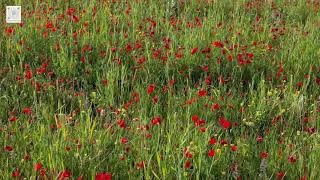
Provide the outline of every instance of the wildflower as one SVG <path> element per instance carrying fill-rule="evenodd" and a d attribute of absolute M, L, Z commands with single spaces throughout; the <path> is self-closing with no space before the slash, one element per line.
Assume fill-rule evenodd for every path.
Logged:
<path fill-rule="evenodd" d="M 220 105 L 217 103 L 216 103 L 212 105 L 211 109 L 212 111 L 220 109 Z"/>
<path fill-rule="evenodd" d="M 216 142 L 217 142 L 215 138 L 212 138 L 209 140 L 209 144 L 212 145 L 216 144 Z"/>
<path fill-rule="evenodd" d="M 203 89 L 199 91 L 198 94 L 199 97 L 202 97 L 207 95 L 207 91 Z"/>
<path fill-rule="evenodd" d="M 225 129 L 226 129 L 230 128 L 231 124 L 228 120 L 224 118 L 220 118 L 219 120 L 219 124 Z"/>
<path fill-rule="evenodd" d="M 31 112 L 31 108 L 24 108 L 23 111 L 24 114 L 30 115 L 32 111 Z"/>
<path fill-rule="evenodd" d="M 69 170 L 65 170 L 59 174 L 58 178 L 59 180 L 63 180 L 71 178 L 72 176 L 71 172 Z"/>
<path fill-rule="evenodd" d="M 210 157 L 214 157 L 215 155 L 215 151 L 213 150 L 209 150 L 208 153 L 209 158 Z"/>
<path fill-rule="evenodd" d="M 151 94 L 155 89 L 155 85 L 154 84 L 150 84 L 147 89 L 147 94 Z"/>
<path fill-rule="evenodd" d="M 185 163 L 184 167 L 187 169 L 189 169 L 191 167 L 191 163 L 188 159 Z"/>
<path fill-rule="evenodd" d="M 142 162 L 137 163 L 137 169 L 139 169 L 144 168 L 145 164 L 144 161 L 140 161 Z"/>
<path fill-rule="evenodd" d="M 263 142 L 263 137 L 262 136 L 258 136 L 256 140 L 258 141 L 256 142 Z"/>
<path fill-rule="evenodd" d="M 20 172 L 19 169 L 16 169 L 16 170 L 12 172 L 12 177 L 19 177 L 20 176 Z"/>
<path fill-rule="evenodd" d="M 124 144 L 128 143 L 128 139 L 126 138 L 121 138 L 121 143 Z"/>
<path fill-rule="evenodd" d="M 231 146 L 231 150 L 233 151 L 237 151 L 238 149 L 238 147 L 234 145 L 235 146 Z"/>
<path fill-rule="evenodd" d="M 194 48 L 191 50 L 191 54 L 194 55 L 196 52 L 197 54 L 198 48 Z"/>
<path fill-rule="evenodd" d="M 288 157 L 288 161 L 293 164 L 294 163 L 296 162 L 296 155 L 291 155 Z"/>
<path fill-rule="evenodd" d="M 277 176 L 277 179 L 283 179 L 285 175 L 285 173 L 283 172 L 278 172 L 276 176 Z"/>
<path fill-rule="evenodd" d="M 159 116 L 157 117 L 153 119 L 152 119 L 151 123 L 154 125 L 159 125 L 160 123 L 161 118 Z"/>
<path fill-rule="evenodd" d="M 11 116 L 11 118 L 10 116 L 8 120 L 12 122 L 14 122 L 18 119 L 14 116 Z"/>
<path fill-rule="evenodd" d="M 32 78 L 33 74 L 31 70 L 26 70 L 24 75 L 25 79 L 31 80 L 30 79 Z"/>
<path fill-rule="evenodd" d="M 97 173 L 95 177 L 95 180 L 111 180 L 112 178 L 112 174 L 110 173 Z"/>
<path fill-rule="evenodd" d="M 4 150 L 8 152 L 11 152 L 13 149 L 13 147 L 11 146 L 5 146 Z"/>
<path fill-rule="evenodd" d="M 6 29 L 6 33 L 10 35 L 13 34 L 14 30 L 12 27 L 10 27 Z"/>
<path fill-rule="evenodd" d="M 268 158 L 268 153 L 266 152 L 261 152 L 260 154 L 260 158 L 264 159 Z"/>
<path fill-rule="evenodd" d="M 37 163 L 34 168 L 35 171 L 39 171 L 42 167 L 42 164 L 41 163 Z"/>
<path fill-rule="evenodd" d="M 217 47 L 223 48 L 223 44 L 219 41 L 216 41 L 212 43 L 212 46 Z"/>

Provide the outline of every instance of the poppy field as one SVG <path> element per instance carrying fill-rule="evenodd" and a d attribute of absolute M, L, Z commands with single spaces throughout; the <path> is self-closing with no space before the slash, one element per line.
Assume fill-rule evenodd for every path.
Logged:
<path fill-rule="evenodd" d="M 0 1 L 1 12 L 0 37 L 0 179 L 75 179 L 79 180 L 140 179 L 218 179 L 233 179 L 240 180 L 263 179 L 318 180 L 320 172 L 320 0 L 174 0 L 170 1 L 142 0 L 94 0 L 90 1 L 52 0 L 18 1 Z M 22 8 L 22 23 L 5 24 L 5 7 L 17 4 Z"/>

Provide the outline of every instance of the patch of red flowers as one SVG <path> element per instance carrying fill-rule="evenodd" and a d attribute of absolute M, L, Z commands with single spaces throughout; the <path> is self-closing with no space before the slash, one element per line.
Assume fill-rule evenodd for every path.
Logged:
<path fill-rule="evenodd" d="M 225 129 L 227 129 L 231 127 L 231 123 L 226 119 L 222 117 L 222 118 L 219 119 L 219 124 Z"/>
<path fill-rule="evenodd" d="M 112 178 L 112 174 L 110 173 L 97 173 L 95 177 L 95 180 L 111 180 Z"/>

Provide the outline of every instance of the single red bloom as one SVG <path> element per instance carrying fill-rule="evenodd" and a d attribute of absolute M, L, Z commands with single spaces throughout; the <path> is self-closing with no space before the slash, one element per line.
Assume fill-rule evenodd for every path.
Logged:
<path fill-rule="evenodd" d="M 217 47 L 223 48 L 224 45 L 219 41 L 216 41 L 212 43 L 212 46 Z"/>
<path fill-rule="evenodd" d="M 126 127 L 126 123 L 123 119 L 119 119 L 117 122 L 117 123 L 120 128 L 125 128 Z"/>
<path fill-rule="evenodd" d="M 231 124 L 228 120 L 224 118 L 220 118 L 219 120 L 219 124 L 225 129 L 226 129 L 230 128 Z"/>
<path fill-rule="evenodd" d="M 35 171 L 37 171 L 41 169 L 42 168 L 42 164 L 41 163 L 37 163 L 34 168 Z"/>
<path fill-rule="evenodd" d="M 209 140 L 209 144 L 212 145 L 216 144 L 216 142 L 217 142 L 215 138 L 212 138 Z"/>
<path fill-rule="evenodd" d="M 198 115 L 193 115 L 192 117 L 192 121 L 195 122 L 199 120 Z"/>
<path fill-rule="evenodd" d="M 4 150 L 10 152 L 14 149 L 13 148 L 12 146 L 5 146 Z"/>
<path fill-rule="evenodd" d="M 153 121 L 151 121 L 153 125 L 159 125 L 160 123 L 161 118 L 159 116 L 153 119 L 151 120 Z"/>
<path fill-rule="evenodd" d="M 156 94 L 153 98 L 153 102 L 155 105 L 158 101 L 158 96 Z"/>
<path fill-rule="evenodd" d="M 61 172 L 58 178 L 59 180 L 70 179 L 68 178 L 72 177 L 72 175 L 70 171 L 68 170 L 63 170 L 65 171 Z"/>
<path fill-rule="evenodd" d="M 196 121 L 195 124 L 196 127 L 200 126 L 205 124 L 207 122 L 204 120 L 200 119 Z"/>
<path fill-rule="evenodd" d="M 137 163 L 137 169 L 145 168 L 143 167 L 145 166 L 144 161 L 140 161 L 142 162 Z"/>
<path fill-rule="evenodd" d="M 25 73 L 24 77 L 29 80 L 32 78 L 33 74 L 31 70 L 26 70 Z"/>
<path fill-rule="evenodd" d="M 218 103 L 214 103 L 216 104 L 213 104 L 211 108 L 212 110 L 212 111 L 220 109 L 220 105 Z"/>
<path fill-rule="evenodd" d="M 128 139 L 126 138 L 121 138 L 121 143 L 124 144 L 128 143 Z"/>
<path fill-rule="evenodd" d="M 75 11 L 75 8 L 68 8 L 67 13 L 67 15 L 73 15 L 71 14 L 75 13 L 76 9 Z"/>
<path fill-rule="evenodd" d="M 126 50 L 129 51 L 133 50 L 132 46 L 129 44 L 126 45 Z"/>
<path fill-rule="evenodd" d="M 184 150 L 184 154 L 186 158 L 192 158 L 192 153 L 189 152 L 188 148 L 185 148 Z"/>
<path fill-rule="evenodd" d="M 190 168 L 191 164 L 191 163 L 188 159 L 185 163 L 185 168 L 188 169 Z"/>
<path fill-rule="evenodd" d="M 154 84 L 150 84 L 147 89 L 147 94 L 151 94 L 155 89 L 156 86 Z"/>
<path fill-rule="evenodd" d="M 283 172 L 278 172 L 277 175 L 277 179 L 283 179 L 285 175 L 285 173 Z"/>
<path fill-rule="evenodd" d="M 23 111 L 24 114 L 26 114 L 30 115 L 32 113 L 31 108 L 24 108 Z"/>
<path fill-rule="evenodd" d="M 266 152 L 261 152 L 260 154 L 260 158 L 264 159 L 268 158 L 268 153 Z"/>
<path fill-rule="evenodd" d="M 262 136 L 258 136 L 257 139 L 258 142 L 263 142 L 263 137 Z"/>
<path fill-rule="evenodd" d="M 18 119 L 14 116 L 11 116 L 11 118 L 10 116 L 8 120 L 12 122 L 14 122 Z"/>
<path fill-rule="evenodd" d="M 196 53 L 197 53 L 198 49 L 199 48 L 193 48 L 191 51 L 191 53 L 192 55 Z"/>
<path fill-rule="evenodd" d="M 294 163 L 295 163 L 297 159 L 296 156 L 297 155 L 291 155 L 288 157 L 288 161 L 293 164 Z"/>
<path fill-rule="evenodd" d="M 46 174 L 46 169 L 41 169 L 39 174 L 41 175 L 39 176 L 45 176 Z"/>
<path fill-rule="evenodd" d="M 233 151 L 237 151 L 238 149 L 238 147 L 236 146 L 231 146 L 231 150 Z"/>
<path fill-rule="evenodd" d="M 12 27 L 10 27 L 6 29 L 6 33 L 10 34 L 8 35 L 13 34 L 14 30 Z"/>
<path fill-rule="evenodd" d="M 208 153 L 209 158 L 210 157 L 214 157 L 215 155 L 215 151 L 213 150 L 209 150 Z"/>
<path fill-rule="evenodd" d="M 198 94 L 199 97 L 202 97 L 207 95 L 207 91 L 203 89 L 199 91 Z"/>
<path fill-rule="evenodd" d="M 95 177 L 95 180 L 111 180 L 112 178 L 112 174 L 110 173 L 97 173 Z"/>
<path fill-rule="evenodd" d="M 20 176 L 20 172 L 19 169 L 16 169 L 16 170 L 12 172 L 12 177 L 19 177 Z"/>
<path fill-rule="evenodd" d="M 303 85 L 303 82 L 298 82 L 297 85 L 300 89 Z"/>

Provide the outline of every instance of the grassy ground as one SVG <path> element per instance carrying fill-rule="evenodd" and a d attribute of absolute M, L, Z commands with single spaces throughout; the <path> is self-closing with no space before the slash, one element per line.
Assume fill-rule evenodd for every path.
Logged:
<path fill-rule="evenodd" d="M 320 118 L 320 1 L 275 1 L 243 0 L 179 1 L 177 8 L 161 1 L 142 0 L 122 1 L 66 1 L 40 0 L 23 2 L 19 1 L 0 2 L 2 11 L 6 5 L 22 4 L 23 24 L 1 24 L 0 41 L 0 150 L 0 179 L 78 179 L 139 179 L 319 179 L 320 136 L 318 132 Z"/>

